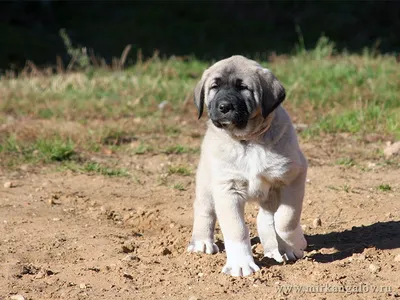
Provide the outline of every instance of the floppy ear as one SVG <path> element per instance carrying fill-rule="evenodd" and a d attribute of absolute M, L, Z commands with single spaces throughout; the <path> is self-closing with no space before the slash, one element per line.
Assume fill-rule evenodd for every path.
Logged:
<path fill-rule="evenodd" d="M 200 119 L 203 113 L 204 103 L 204 99 L 205 95 L 204 86 L 206 79 L 208 76 L 208 75 L 205 70 L 205 72 L 203 74 L 201 79 L 197 84 L 194 91 L 194 102 L 198 110 L 198 119 Z"/>
<path fill-rule="evenodd" d="M 285 100 L 286 94 L 285 89 L 279 81 L 269 69 L 259 68 L 259 72 L 261 87 L 261 93 L 260 97 L 262 116 L 265 118 L 272 112 Z"/>

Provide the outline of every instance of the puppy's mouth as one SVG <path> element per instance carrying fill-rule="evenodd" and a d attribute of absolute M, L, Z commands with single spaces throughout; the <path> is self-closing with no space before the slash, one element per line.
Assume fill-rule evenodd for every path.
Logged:
<path fill-rule="evenodd" d="M 228 128 L 232 123 L 231 121 L 227 121 L 223 120 L 225 121 L 212 120 L 213 124 L 218 128 Z"/>

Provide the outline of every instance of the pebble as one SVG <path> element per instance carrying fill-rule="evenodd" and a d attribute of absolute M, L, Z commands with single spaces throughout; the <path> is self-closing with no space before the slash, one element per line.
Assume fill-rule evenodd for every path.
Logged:
<path fill-rule="evenodd" d="M 322 222 L 320 218 L 317 218 L 313 220 L 313 227 L 316 228 L 322 226 Z"/>
<path fill-rule="evenodd" d="M 13 188 L 15 185 L 10 181 L 8 181 L 4 183 L 4 188 Z"/>
<path fill-rule="evenodd" d="M 84 283 L 82 283 L 79 285 L 80 289 L 86 289 L 86 284 Z"/>
<path fill-rule="evenodd" d="M 374 264 L 370 264 L 369 266 L 369 270 L 373 273 L 376 273 L 380 271 L 381 269 L 381 267 Z"/>
<path fill-rule="evenodd" d="M 350 261 L 357 260 L 361 261 L 366 259 L 366 256 L 363 254 L 353 254 L 351 258 L 350 256 L 348 260 Z"/>
<path fill-rule="evenodd" d="M 21 295 L 14 295 L 9 298 L 12 300 L 25 300 L 25 298 Z"/>
<path fill-rule="evenodd" d="M 123 278 L 124 277 L 128 279 L 133 279 L 133 276 L 131 274 L 124 272 L 123 274 Z"/>
<path fill-rule="evenodd" d="M 122 251 L 125 253 L 129 253 L 134 251 L 135 249 L 135 247 L 134 240 L 127 240 L 129 241 L 125 241 L 122 246 Z"/>
<path fill-rule="evenodd" d="M 365 260 L 366 258 L 367 257 L 363 254 L 358 254 L 360 255 L 355 255 L 354 259 L 357 260 Z"/>
<path fill-rule="evenodd" d="M 399 155 L 400 153 L 400 141 L 399 141 L 397 142 L 396 142 L 387 146 L 384 150 L 384 155 L 386 159 L 387 159 L 395 155 Z"/>
<path fill-rule="evenodd" d="M 161 254 L 164 255 L 168 255 L 172 253 L 168 248 L 162 248 L 161 250 Z"/>
<path fill-rule="evenodd" d="M 44 270 L 41 270 L 36 274 L 35 279 L 41 279 L 45 277 L 45 272 L 42 271 Z"/>
<path fill-rule="evenodd" d="M 123 261 L 139 261 L 140 259 L 136 256 L 129 254 L 125 256 L 122 260 Z"/>
<path fill-rule="evenodd" d="M 400 254 L 399 254 L 395 256 L 394 261 L 396 262 L 400 262 Z"/>

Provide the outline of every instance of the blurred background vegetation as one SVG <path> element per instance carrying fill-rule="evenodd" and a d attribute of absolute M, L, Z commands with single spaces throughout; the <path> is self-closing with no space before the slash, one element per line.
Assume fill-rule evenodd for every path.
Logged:
<path fill-rule="evenodd" d="M 236 54 L 241 54 L 255 59 L 272 70 L 285 86 L 288 95 L 284 105 L 297 125 L 301 138 L 318 141 L 325 140 L 341 149 L 337 154 L 343 157 L 344 145 L 351 147 L 341 164 L 353 165 L 355 156 L 359 155 L 388 164 L 380 143 L 400 140 L 400 38 L 400 1 L 196 1 L 43 1 L 0 1 L 0 153 L 0 167 L 18 168 L 20 164 L 60 163 L 68 169 L 125 177 L 124 162 L 117 155 L 198 154 L 199 148 L 200 126 L 193 102 L 193 88 L 204 70 L 213 61 Z M 191 173 L 178 168 L 167 172 L 187 174 Z M 92 158 L 106 155 L 107 159 L 93 162 Z M 356 147 L 367 153 L 354 155 Z"/>
<path fill-rule="evenodd" d="M 296 43 L 305 48 L 313 47 L 322 34 L 336 43 L 336 48 L 340 51 L 361 52 L 366 47 L 373 52 L 398 54 L 400 47 L 400 1 L 376 1 L 92 1 L 9 1 L 0 3 L 0 69 L 22 68 L 29 59 L 37 65 L 55 65 L 57 55 L 66 63 L 70 60 L 59 30 L 64 28 L 74 45 L 81 45 L 110 62 L 113 57 L 119 57 L 127 44 L 133 45 L 127 63 L 134 63 L 140 48 L 144 59 L 158 50 L 161 56 L 194 56 L 198 59 L 214 60 L 234 54 L 242 54 L 261 59 L 265 59 L 274 52 L 278 54 L 294 52 Z"/>

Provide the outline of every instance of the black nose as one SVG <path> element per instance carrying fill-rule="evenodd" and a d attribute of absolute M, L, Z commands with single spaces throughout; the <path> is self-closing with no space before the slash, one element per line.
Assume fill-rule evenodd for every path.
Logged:
<path fill-rule="evenodd" d="M 225 114 L 232 110 L 233 110 L 233 105 L 230 103 L 226 101 L 223 101 L 218 104 L 218 109 L 221 113 Z"/>

